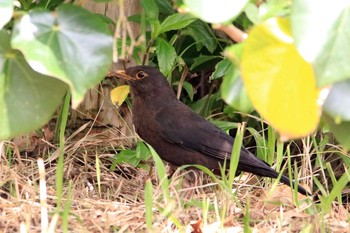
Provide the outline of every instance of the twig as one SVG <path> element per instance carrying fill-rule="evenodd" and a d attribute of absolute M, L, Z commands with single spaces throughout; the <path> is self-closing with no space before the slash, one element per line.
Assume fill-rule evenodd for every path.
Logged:
<path fill-rule="evenodd" d="M 223 31 L 226 35 L 230 37 L 233 41 L 238 42 L 243 42 L 248 36 L 248 34 L 239 29 L 233 25 L 231 23 L 230 25 L 214 24 L 212 27 L 217 30 Z"/>
<path fill-rule="evenodd" d="M 186 65 L 183 66 L 183 71 L 178 85 L 177 94 L 177 99 L 180 99 L 182 88 L 183 84 L 188 72 L 188 69 Z"/>

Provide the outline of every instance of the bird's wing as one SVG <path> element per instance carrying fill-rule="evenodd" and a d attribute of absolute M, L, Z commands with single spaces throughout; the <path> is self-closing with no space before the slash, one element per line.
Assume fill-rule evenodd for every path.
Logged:
<path fill-rule="evenodd" d="M 187 106 L 181 105 L 176 105 L 174 111 L 161 111 L 156 114 L 156 119 L 161 127 L 158 131 L 161 137 L 170 142 L 178 145 L 187 150 L 200 152 L 206 155 L 221 159 L 230 159 L 233 142 L 233 138 L 226 134 L 214 125 L 192 112 Z M 274 170 L 264 161 L 259 159 L 243 147 L 242 146 L 237 170 L 253 173 L 257 175 L 274 178 L 277 178 L 279 174 Z M 282 175 L 280 182 L 288 185 L 292 184 L 286 176 Z M 298 185 L 298 191 L 305 195 L 310 195 L 305 189 Z"/>
<path fill-rule="evenodd" d="M 172 116 L 167 116 L 168 111 L 160 111 L 156 116 L 157 123 L 162 126 L 160 130 L 160 136 L 169 142 L 177 144 L 183 148 L 192 151 L 196 151 L 221 159 L 228 159 L 231 155 L 233 142 L 233 138 L 228 135 L 211 123 L 194 113 L 190 109 L 186 109 L 183 111 L 172 111 Z"/>

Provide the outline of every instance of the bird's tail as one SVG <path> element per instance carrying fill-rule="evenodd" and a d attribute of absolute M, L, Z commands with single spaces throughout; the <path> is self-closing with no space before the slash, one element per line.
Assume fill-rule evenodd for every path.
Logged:
<path fill-rule="evenodd" d="M 239 167 L 239 170 L 251 173 L 260 176 L 268 177 L 273 178 L 278 178 L 279 174 L 273 169 L 265 162 L 261 160 L 244 148 L 242 148 L 238 167 Z M 282 175 L 280 179 L 280 182 L 289 186 L 292 188 L 294 187 L 294 181 L 292 181 L 284 175 Z M 299 185 L 298 186 L 298 192 L 304 195 L 311 196 L 312 196 L 309 192 Z"/>

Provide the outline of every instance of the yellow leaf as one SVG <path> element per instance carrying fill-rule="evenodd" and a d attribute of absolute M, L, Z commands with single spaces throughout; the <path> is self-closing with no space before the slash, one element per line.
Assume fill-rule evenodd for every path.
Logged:
<path fill-rule="evenodd" d="M 263 118 L 269 122 L 280 134 L 282 140 L 306 136 L 315 130 L 319 121 L 321 111 L 317 101 L 319 91 L 316 87 L 316 83 L 311 64 L 307 63 L 300 55 L 294 45 L 291 35 L 289 21 L 286 19 L 273 18 L 253 28 L 248 37 L 243 52 L 241 65 L 242 73 L 242 77 L 249 96 L 255 108 Z"/>
<path fill-rule="evenodd" d="M 124 102 L 128 95 L 130 91 L 130 86 L 128 85 L 123 85 L 115 88 L 111 91 L 110 96 L 112 103 L 117 105 L 118 106 L 122 106 L 120 105 Z"/>

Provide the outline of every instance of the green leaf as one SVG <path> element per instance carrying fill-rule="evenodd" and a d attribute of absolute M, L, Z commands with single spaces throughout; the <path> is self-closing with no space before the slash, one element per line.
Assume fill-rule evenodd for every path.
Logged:
<path fill-rule="evenodd" d="M 158 7 L 155 1 L 153 0 L 142 0 L 141 3 L 143 10 L 144 11 L 147 18 L 156 19 L 158 19 L 159 11 Z"/>
<path fill-rule="evenodd" d="M 293 0 L 291 20 L 293 36 L 298 50 L 304 59 L 312 63 L 315 73 L 318 86 L 322 86 L 350 78 L 350 67 L 348 63 L 350 51 L 349 39 L 350 35 L 350 2 L 346 0 L 333 1 L 329 0 L 321 1 L 313 1 Z"/>
<path fill-rule="evenodd" d="M 228 121 L 214 120 L 210 120 L 210 122 L 214 124 L 222 130 L 227 131 L 229 130 L 239 128 L 237 127 L 241 124 L 240 123 Z"/>
<path fill-rule="evenodd" d="M 185 81 L 183 84 L 183 87 L 186 91 L 191 101 L 193 101 L 194 93 L 192 84 L 189 84 L 191 83 Z"/>
<path fill-rule="evenodd" d="M 36 71 L 46 75 L 54 76 L 68 84 L 72 93 L 72 104 L 75 108 L 82 100 L 86 91 L 90 88 L 94 87 L 99 81 L 103 79 L 109 68 L 112 62 L 112 37 L 107 25 L 97 16 L 80 7 L 75 6 L 68 4 L 60 6 L 55 13 L 42 10 L 34 10 L 23 16 L 15 26 L 12 39 L 12 45 L 23 53 L 30 66 Z"/>
<path fill-rule="evenodd" d="M 0 29 L 1 29 L 8 23 L 11 18 L 13 14 L 13 0 L 0 0 Z"/>
<path fill-rule="evenodd" d="M 194 17 L 188 14 L 184 14 L 176 13 L 166 18 L 161 24 L 158 33 L 157 31 L 157 36 L 160 34 L 173 30 L 178 30 L 184 28 L 196 20 Z"/>
<path fill-rule="evenodd" d="M 249 20 L 255 24 L 257 24 L 261 22 L 261 18 L 259 14 L 259 9 L 255 3 L 249 2 L 245 8 L 245 13 Z"/>
<path fill-rule="evenodd" d="M 250 101 L 245 88 L 242 80 L 240 76 L 239 78 L 239 73 L 238 69 L 235 69 L 231 66 L 228 71 L 225 75 L 223 79 L 223 82 L 221 86 L 221 96 L 224 101 L 232 107 L 240 112 L 249 113 L 252 111 L 253 107 L 251 101 Z"/>
<path fill-rule="evenodd" d="M 203 46 L 207 48 L 207 50 L 212 54 L 217 47 L 218 42 L 216 37 L 211 29 L 208 25 L 208 24 L 200 20 L 195 20 L 194 22 L 190 24 L 185 28 L 181 31 L 182 35 L 187 35 L 191 37 L 195 40 L 196 44 L 196 48 L 198 52 L 199 51 L 201 50 Z"/>
<path fill-rule="evenodd" d="M 137 144 L 136 151 L 136 158 L 138 158 L 138 159 L 146 161 L 147 160 L 151 157 L 151 154 L 149 149 L 145 144 L 143 141 L 139 141 Z"/>
<path fill-rule="evenodd" d="M 117 164 L 124 163 L 131 165 L 131 166 L 143 168 L 147 170 L 149 168 L 143 164 L 139 163 L 142 161 L 147 161 L 151 156 L 150 150 L 148 148 L 141 140 L 140 142 L 138 142 L 135 150 L 127 149 L 129 150 L 123 150 L 118 153 L 115 157 L 110 169 L 114 170 Z"/>
<path fill-rule="evenodd" d="M 159 67 L 160 71 L 164 74 L 163 75 L 167 76 L 172 72 L 174 65 L 175 60 L 177 56 L 176 52 L 174 47 L 162 38 L 157 38 L 157 43 L 156 50 Z"/>
<path fill-rule="evenodd" d="M 220 62 L 216 64 L 215 69 L 215 70 L 210 77 L 211 80 L 217 79 L 223 77 L 225 75 L 232 64 L 230 60 L 226 58 L 220 61 Z"/>
<path fill-rule="evenodd" d="M 346 148 L 346 149 L 350 149 L 350 139 L 349 135 L 350 129 L 350 121 L 343 121 L 341 122 L 337 121 L 328 115 L 327 114 L 323 114 L 323 117 L 328 124 L 331 131 L 342 146 Z"/>
<path fill-rule="evenodd" d="M 216 108 L 222 107 L 221 104 L 223 104 L 219 101 L 218 100 L 218 93 L 213 93 L 215 94 L 207 95 L 206 95 L 200 99 L 195 102 L 191 103 L 190 106 L 191 109 L 200 115 L 204 117 L 208 117 L 213 111 Z"/>
<path fill-rule="evenodd" d="M 334 84 L 332 86 L 325 102 L 324 101 L 323 110 L 326 112 L 336 120 L 336 122 L 346 121 L 350 121 L 350 80 L 345 80 L 347 81 L 338 82 Z"/>
<path fill-rule="evenodd" d="M 225 56 L 226 56 L 238 67 L 240 66 L 242 55 L 245 44 L 245 42 L 243 42 L 241 43 L 233 44 L 233 45 L 226 47 L 226 48 L 224 52 Z"/>
<path fill-rule="evenodd" d="M 192 70 L 199 66 L 200 65 L 208 61 L 219 58 L 219 56 L 207 55 L 204 55 L 194 58 L 194 62 L 191 66 L 190 69 Z"/>
<path fill-rule="evenodd" d="M 22 54 L 17 51 L 10 48 L 10 36 L 4 31 L 0 31 L 0 119 L 0 139 L 8 139 L 14 136 L 37 129 L 49 121 L 53 114 L 62 101 L 62 99 L 68 88 L 65 84 L 57 79 L 43 75 L 32 70 L 25 60 Z"/>
<path fill-rule="evenodd" d="M 114 170 L 116 165 L 118 164 L 125 163 L 131 165 L 135 167 L 138 166 L 141 160 L 142 159 L 137 158 L 135 150 L 124 150 L 120 152 L 116 155 L 115 161 L 114 159 L 113 163 L 111 167 L 111 170 Z"/>
<path fill-rule="evenodd" d="M 184 0 L 184 4 L 183 9 L 196 16 L 206 22 L 213 23 L 223 23 L 231 21 L 240 14 L 246 4 L 249 0 L 241 0 L 237 1 L 229 0 Z"/>
<path fill-rule="evenodd" d="M 164 14 L 170 15 L 175 13 L 175 12 L 171 4 L 171 1 L 165 0 L 156 0 L 156 3 L 158 7 L 160 12 Z"/>
<path fill-rule="evenodd" d="M 183 89 L 185 89 L 185 90 L 187 93 L 191 101 L 193 101 L 194 93 L 193 86 L 188 82 L 184 81 L 182 85 Z M 178 80 L 177 82 L 174 82 L 173 85 L 177 85 L 179 84 Z"/>

